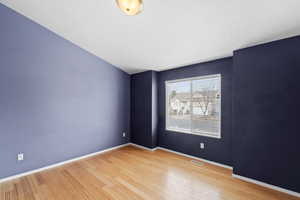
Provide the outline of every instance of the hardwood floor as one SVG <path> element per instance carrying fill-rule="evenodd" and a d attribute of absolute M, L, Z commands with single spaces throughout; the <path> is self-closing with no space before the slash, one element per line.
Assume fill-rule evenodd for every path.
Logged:
<path fill-rule="evenodd" d="M 112 199 L 119 200 L 123 199 L 134 200 L 142 199 L 191 200 L 295 200 L 300 198 L 294 197 L 236 179 L 232 178 L 230 170 L 204 163 L 201 166 L 191 162 L 191 159 L 161 150 L 157 150 L 153 152 L 136 148 L 136 147 L 129 146 L 123 148 L 58 167 L 0 184 L 0 200 L 101 200 Z"/>

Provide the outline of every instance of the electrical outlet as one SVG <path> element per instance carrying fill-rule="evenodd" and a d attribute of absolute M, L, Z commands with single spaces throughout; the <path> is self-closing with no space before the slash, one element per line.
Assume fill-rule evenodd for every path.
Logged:
<path fill-rule="evenodd" d="M 124 131 L 123 133 L 123 137 L 126 137 L 126 133 Z"/>
<path fill-rule="evenodd" d="M 200 149 L 204 149 L 205 147 L 204 143 L 200 143 Z"/>
<path fill-rule="evenodd" d="M 18 162 L 19 161 L 23 161 L 24 159 L 24 154 L 23 153 L 19 153 L 17 157 Z"/>

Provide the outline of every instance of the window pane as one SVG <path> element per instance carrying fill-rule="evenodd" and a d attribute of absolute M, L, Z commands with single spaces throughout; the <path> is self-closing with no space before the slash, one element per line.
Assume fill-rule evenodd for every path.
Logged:
<path fill-rule="evenodd" d="M 191 132 L 191 106 L 190 102 L 191 94 L 191 81 L 180 81 L 182 82 L 168 83 L 167 84 L 167 118 L 166 125 L 167 129 L 176 130 L 186 132 Z"/>
<path fill-rule="evenodd" d="M 220 83 L 220 77 L 214 77 L 212 78 L 206 78 L 192 81 L 192 132 L 202 134 L 210 135 L 215 136 L 219 136 L 220 132 L 220 106 L 221 102 Z"/>

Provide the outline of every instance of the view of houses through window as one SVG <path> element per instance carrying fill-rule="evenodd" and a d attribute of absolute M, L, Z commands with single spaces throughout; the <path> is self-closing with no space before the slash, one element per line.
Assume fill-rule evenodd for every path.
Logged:
<path fill-rule="evenodd" d="M 166 81 L 166 89 L 167 93 L 166 102 L 166 106 L 167 110 L 166 115 L 166 130 L 202 135 L 220 138 L 221 93 L 221 76 L 219 75 L 206 76 L 188 79 L 171 81 Z"/>

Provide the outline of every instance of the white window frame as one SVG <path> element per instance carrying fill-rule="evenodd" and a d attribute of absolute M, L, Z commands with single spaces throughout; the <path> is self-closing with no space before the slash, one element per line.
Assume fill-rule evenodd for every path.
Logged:
<path fill-rule="evenodd" d="M 198 135 L 202 136 L 215 138 L 220 139 L 221 139 L 221 127 L 222 123 L 221 119 L 222 113 L 222 78 L 221 74 L 214 74 L 212 75 L 208 75 L 200 76 L 189 78 L 180 79 L 172 80 L 165 81 L 165 109 L 165 130 L 174 132 L 190 134 L 194 135 Z M 172 83 L 187 81 L 199 80 L 204 79 L 208 79 L 211 78 L 218 78 L 220 79 L 219 83 L 220 93 L 220 101 L 219 108 L 220 112 L 219 117 L 219 128 L 218 135 L 207 134 L 209 133 L 207 132 L 193 132 L 192 130 L 188 131 L 185 131 L 176 129 L 168 128 L 167 125 L 169 109 L 168 100 L 169 100 L 168 89 L 167 84 Z M 192 94 L 192 85 L 191 83 L 191 96 Z M 192 102 L 191 104 L 191 112 L 192 110 Z M 191 116 L 192 118 L 192 113 Z"/>

